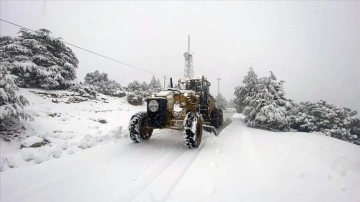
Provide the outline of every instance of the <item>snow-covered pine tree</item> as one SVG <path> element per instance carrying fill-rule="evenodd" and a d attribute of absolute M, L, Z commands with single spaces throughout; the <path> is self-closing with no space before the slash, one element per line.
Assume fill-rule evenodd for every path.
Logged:
<path fill-rule="evenodd" d="M 137 106 L 135 105 L 142 105 L 143 103 L 143 99 L 142 95 L 137 94 L 133 93 L 129 93 L 127 97 L 127 100 L 129 104 Z"/>
<path fill-rule="evenodd" d="M 292 101 L 284 97 L 285 93 L 283 89 L 283 85 L 284 81 L 278 81 L 271 71 L 271 76 L 259 79 L 259 82 L 257 86 L 258 90 L 253 96 L 247 96 L 243 102 L 247 104 L 243 111 L 244 115 L 246 116 L 245 121 L 248 125 L 256 127 L 261 127 L 265 128 L 285 131 L 289 129 L 288 116 L 292 108 Z"/>
<path fill-rule="evenodd" d="M 148 88 L 151 94 L 160 92 L 162 88 L 160 81 L 160 80 L 155 78 L 154 75 L 153 76 L 148 86 Z"/>
<path fill-rule="evenodd" d="M 150 95 L 151 95 L 149 88 L 149 85 L 145 82 L 141 83 L 141 85 L 138 81 L 134 81 L 130 83 L 129 83 L 126 89 L 127 89 L 128 92 L 130 92 L 127 99 L 129 103 L 135 105 L 139 105 L 141 100 L 141 104 L 143 102 L 144 98 L 145 98 Z"/>
<path fill-rule="evenodd" d="M 141 84 L 136 80 L 132 82 L 128 84 L 128 85 L 126 89 L 128 92 L 133 92 L 142 90 L 141 89 Z"/>
<path fill-rule="evenodd" d="M 20 29 L 18 37 L 0 37 L 0 49 L 1 57 L 10 65 L 7 65 L 7 70 L 12 74 L 17 75 L 16 84 L 21 87 L 36 87 L 48 89 L 65 89 L 72 85 L 76 77 L 76 69 L 78 64 L 78 60 L 72 50 L 63 43 L 61 38 L 55 38 L 51 36 L 51 32 L 45 29 L 41 29 L 34 32 L 26 29 Z"/>
<path fill-rule="evenodd" d="M 223 97 L 221 93 L 218 93 L 218 94 L 215 99 L 216 101 L 217 108 L 225 110 L 227 107 L 228 103 L 224 96 Z"/>
<path fill-rule="evenodd" d="M 86 84 L 88 84 L 92 85 L 97 83 L 109 81 L 108 76 L 108 74 L 106 73 L 101 73 L 97 70 L 93 71 L 95 72 L 91 72 L 86 74 L 84 79 Z"/>
<path fill-rule="evenodd" d="M 237 86 L 235 89 L 234 95 L 235 95 L 234 103 L 237 110 L 237 112 L 241 113 L 243 110 L 249 103 L 245 102 L 246 98 L 249 97 L 250 97 L 257 93 L 258 89 L 258 77 L 256 73 L 254 71 L 252 67 L 250 67 L 250 68 L 247 75 L 244 78 L 242 82 L 244 85 Z"/>
<path fill-rule="evenodd" d="M 11 128 L 20 118 L 25 119 L 31 118 L 24 110 L 24 107 L 29 104 L 28 100 L 25 97 L 17 95 L 16 90 L 17 92 L 18 88 L 15 83 L 16 76 L 9 73 L 6 69 L 6 63 L 0 63 L 0 131 L 6 130 Z"/>
<path fill-rule="evenodd" d="M 141 85 L 141 90 L 144 91 L 149 91 L 149 85 L 144 81 Z"/>
<path fill-rule="evenodd" d="M 121 93 L 122 88 L 120 84 L 114 80 L 110 80 L 107 73 L 100 73 L 97 69 L 96 71 L 86 74 L 86 75 L 84 79 L 85 81 L 85 85 L 88 85 L 95 89 L 98 92 L 107 95 L 113 96 L 120 97 L 124 96 L 124 93 Z"/>

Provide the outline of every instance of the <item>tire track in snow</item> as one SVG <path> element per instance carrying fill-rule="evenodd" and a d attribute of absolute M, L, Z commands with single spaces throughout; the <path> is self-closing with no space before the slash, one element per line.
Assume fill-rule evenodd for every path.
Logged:
<path fill-rule="evenodd" d="M 20 201 L 20 199 L 25 199 L 32 194 L 48 189 L 56 185 L 74 178 L 81 175 L 85 173 L 89 173 L 105 165 L 111 164 L 112 162 L 116 161 L 129 154 L 129 152 L 134 153 L 141 153 L 144 148 L 134 143 L 128 138 L 129 144 L 121 145 L 117 151 L 118 153 L 113 157 L 106 155 L 97 156 L 97 159 L 93 159 L 93 161 L 87 162 L 82 165 L 77 167 L 73 167 L 71 173 L 67 173 L 63 175 L 51 175 L 51 177 L 44 177 L 49 179 L 41 183 L 34 183 L 31 187 L 27 187 L 23 193 L 19 195 L 10 196 L 11 200 L 16 201 Z M 61 160 L 66 162 L 72 159 L 77 158 L 81 161 L 81 159 L 86 158 L 85 156 L 97 150 L 101 151 L 101 147 L 109 144 L 105 144 L 99 147 L 95 147 L 84 150 L 80 150 L 75 154 L 68 155 L 62 158 Z M 41 167 L 45 167 L 45 164 L 60 164 L 56 161 L 48 161 L 36 166 Z M 167 132 L 168 131 L 158 131 L 154 134 L 154 138 L 155 137 Z M 28 168 L 29 176 L 31 176 L 31 170 L 38 168 L 34 167 L 29 169 Z M 20 169 L 25 169 L 24 167 Z M 32 179 L 36 181 L 36 179 Z"/>
<path fill-rule="evenodd" d="M 203 138 L 202 143 L 198 149 L 192 150 L 185 148 L 182 150 L 174 150 L 169 154 L 162 159 L 160 165 L 158 162 L 145 171 L 135 182 L 131 182 L 127 187 L 114 197 L 118 201 L 132 201 L 142 192 L 152 185 L 156 180 L 162 176 L 164 172 L 171 172 L 171 180 L 167 177 L 167 186 L 162 187 L 168 187 L 167 191 L 161 190 L 165 194 L 160 201 L 166 201 L 177 184 L 185 174 L 187 170 L 202 150 L 209 136 L 214 136 L 210 133 L 206 133 L 207 135 Z M 219 128 L 220 133 L 224 129 L 231 124 L 231 119 L 227 119 L 224 123 L 222 127 Z M 185 157 L 178 162 L 178 160 L 186 154 L 190 154 L 191 151 L 191 156 Z M 157 136 L 163 132 L 160 132 L 155 135 Z M 172 166 L 173 167 L 177 168 L 172 170 Z M 173 165 L 176 164 L 176 166 Z"/>
<path fill-rule="evenodd" d="M 201 145 L 200 146 L 193 155 L 188 158 L 186 162 L 182 162 L 183 166 L 184 165 L 180 171 L 179 170 L 175 176 L 175 179 L 172 181 L 170 186 L 167 186 L 170 188 L 164 193 L 166 193 L 164 197 L 159 200 L 160 201 L 167 201 L 169 197 L 179 182 L 183 177 L 187 171 L 194 161 L 198 156 L 203 149 L 205 144 L 206 144 L 208 138 L 213 135 L 212 133 L 208 133 L 208 134 L 203 140 Z M 218 130 L 218 137 L 222 131 L 232 123 L 232 119 L 227 117 L 223 124 Z M 170 172 L 172 173 L 173 176 L 174 174 L 174 172 Z M 190 152 L 191 152 L 191 150 L 187 151 Z M 177 167 L 175 164 L 174 167 Z M 169 169 L 171 169 L 170 166 Z"/>
<path fill-rule="evenodd" d="M 205 144 L 209 136 L 213 136 L 209 132 L 208 135 L 204 138 L 200 147 L 194 150 L 190 150 L 184 147 L 175 149 L 170 153 L 161 159 L 160 162 L 156 163 L 141 174 L 135 182 L 129 183 L 127 187 L 121 191 L 121 193 L 115 195 L 113 198 L 116 201 L 131 201 L 136 200 L 137 196 L 147 189 L 163 175 L 164 173 L 168 172 L 172 173 L 170 179 L 166 176 L 166 182 L 168 185 L 162 187 L 168 187 L 167 191 L 163 189 L 160 191 L 165 194 L 160 201 L 164 201 L 170 194 L 185 173 L 186 173 L 187 169 L 192 163 L 201 151 Z M 190 156 L 184 156 L 184 154 L 190 154 Z M 176 167 L 176 170 L 172 170 L 172 167 Z"/>
<path fill-rule="evenodd" d="M 178 172 L 176 178 L 171 184 L 166 192 L 165 196 L 159 201 L 167 201 L 167 200 L 176 186 L 185 174 L 188 169 L 202 150 L 203 149 L 207 139 L 208 137 L 204 140 L 205 143 L 201 144 L 201 148 L 198 148 L 198 150 L 191 158 L 187 158 L 190 160 L 184 164 L 183 169 Z M 210 135 L 212 135 L 211 133 Z"/>
<path fill-rule="evenodd" d="M 131 182 L 125 187 L 126 188 L 121 190 L 120 194 L 116 194 L 113 198 L 117 201 L 131 201 L 143 190 L 148 186 L 164 171 L 183 154 L 186 150 L 174 150 L 168 154 L 159 161 L 161 162 L 157 162 L 147 169 L 139 176 L 135 182 Z"/>

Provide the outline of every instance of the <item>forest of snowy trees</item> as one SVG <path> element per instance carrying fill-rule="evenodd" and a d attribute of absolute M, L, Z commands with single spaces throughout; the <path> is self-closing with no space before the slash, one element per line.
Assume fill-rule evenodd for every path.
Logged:
<path fill-rule="evenodd" d="M 348 108 L 339 107 L 322 100 L 314 103 L 310 102 L 303 102 L 297 103 L 285 97 L 285 92 L 283 86 L 284 81 L 278 80 L 271 71 L 269 76 L 265 77 L 259 78 L 251 67 L 247 74 L 242 81 L 243 85 L 236 87 L 234 92 L 235 98 L 234 103 L 236 108 L 239 113 L 243 113 L 245 116 L 244 122 L 249 126 L 281 131 L 287 131 L 294 130 L 304 132 L 321 132 L 325 135 L 340 139 L 360 145 L 360 120 L 356 112 Z"/>

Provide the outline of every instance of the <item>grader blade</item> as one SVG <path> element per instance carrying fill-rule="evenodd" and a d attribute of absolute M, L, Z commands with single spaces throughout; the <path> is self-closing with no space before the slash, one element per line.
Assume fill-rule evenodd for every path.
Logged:
<path fill-rule="evenodd" d="M 203 129 L 208 132 L 213 133 L 216 137 L 218 135 L 215 127 L 208 125 L 203 125 Z"/>

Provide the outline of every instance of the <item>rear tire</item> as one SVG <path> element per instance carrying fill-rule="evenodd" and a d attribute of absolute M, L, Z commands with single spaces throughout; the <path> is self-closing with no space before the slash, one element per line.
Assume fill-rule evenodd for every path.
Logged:
<path fill-rule="evenodd" d="M 222 125 L 224 120 L 223 119 L 223 110 L 222 109 L 218 109 L 219 119 L 219 125 L 221 126 Z"/>
<path fill-rule="evenodd" d="M 146 126 L 147 117 L 147 113 L 145 112 L 139 112 L 135 114 L 134 114 L 130 120 L 129 126 L 130 138 L 136 143 L 138 143 L 143 142 L 149 140 L 152 134 L 153 130 L 154 129 L 148 129 Z"/>
<path fill-rule="evenodd" d="M 193 149 L 198 148 L 201 142 L 202 136 L 202 132 L 203 122 L 201 114 L 197 112 L 188 112 L 184 120 L 184 130 L 183 130 L 185 141 L 185 146 L 190 149 Z"/>

